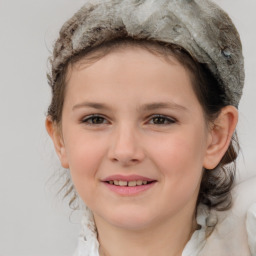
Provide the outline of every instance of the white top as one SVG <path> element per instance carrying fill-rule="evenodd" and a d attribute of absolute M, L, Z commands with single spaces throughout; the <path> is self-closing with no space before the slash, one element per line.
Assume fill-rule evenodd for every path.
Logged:
<path fill-rule="evenodd" d="M 199 205 L 197 213 L 197 222 L 201 227 L 201 229 L 195 231 L 183 250 L 182 256 L 256 256 L 256 176 L 236 186 L 233 192 L 234 204 L 230 210 L 224 212 L 210 211 L 203 205 Z M 96 234 L 94 222 L 90 211 L 86 210 L 82 220 L 82 229 L 79 238 L 77 250 L 73 256 L 99 256 L 99 245 Z M 212 234 L 206 238 L 208 233 Z"/>

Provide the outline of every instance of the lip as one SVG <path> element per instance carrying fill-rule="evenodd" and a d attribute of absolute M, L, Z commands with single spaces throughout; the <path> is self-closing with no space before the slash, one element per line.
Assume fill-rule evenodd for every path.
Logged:
<path fill-rule="evenodd" d="M 112 181 L 110 180 L 126 181 L 132 181 L 139 180 L 151 182 L 156 180 L 152 179 L 150 179 L 150 178 L 138 175 L 129 175 L 127 176 L 118 174 L 116 175 L 112 175 L 107 177 L 102 180 L 103 182 Z"/>
<path fill-rule="evenodd" d="M 148 190 L 154 186 L 156 182 L 154 182 L 144 185 L 131 187 L 127 186 L 120 186 L 112 185 L 106 182 L 105 181 L 104 185 L 113 192 L 121 196 L 134 196 L 142 193 Z"/>
<path fill-rule="evenodd" d="M 129 176 L 122 175 L 116 174 L 118 175 L 112 175 L 107 177 L 102 180 L 102 183 L 111 191 L 120 196 L 128 196 L 126 197 L 132 196 L 136 196 L 152 188 L 157 182 L 156 180 L 146 177 L 138 175 L 127 175 Z M 113 180 L 124 181 L 135 181 L 139 180 L 151 182 L 151 183 L 144 185 L 138 185 L 133 187 L 125 186 L 119 186 L 113 185 L 108 183 L 108 181 L 115 181 Z"/>

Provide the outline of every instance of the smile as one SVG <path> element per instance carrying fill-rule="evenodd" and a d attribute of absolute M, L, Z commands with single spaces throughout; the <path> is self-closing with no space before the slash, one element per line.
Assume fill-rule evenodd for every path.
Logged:
<path fill-rule="evenodd" d="M 126 187 L 124 186 L 132 187 L 146 185 L 153 182 L 153 181 L 138 180 L 132 181 L 115 180 L 114 180 L 107 181 L 107 183 L 111 185 Z"/>
<path fill-rule="evenodd" d="M 138 175 L 131 175 L 127 176 L 121 175 L 114 175 L 107 177 L 103 180 L 102 180 L 108 189 L 118 195 L 123 196 L 136 196 L 149 190 L 157 183 L 157 180 L 156 180 Z"/>

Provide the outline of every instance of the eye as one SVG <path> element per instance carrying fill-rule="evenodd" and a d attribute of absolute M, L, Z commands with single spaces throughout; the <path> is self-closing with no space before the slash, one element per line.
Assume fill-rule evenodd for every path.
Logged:
<path fill-rule="evenodd" d="M 105 118 L 99 115 L 93 114 L 95 115 L 86 116 L 88 117 L 83 118 L 81 122 L 89 125 L 94 125 L 107 124 L 108 122 Z"/>
<path fill-rule="evenodd" d="M 176 120 L 172 118 L 162 115 L 155 115 L 150 119 L 149 123 L 151 124 L 158 125 L 166 125 L 176 123 Z"/>

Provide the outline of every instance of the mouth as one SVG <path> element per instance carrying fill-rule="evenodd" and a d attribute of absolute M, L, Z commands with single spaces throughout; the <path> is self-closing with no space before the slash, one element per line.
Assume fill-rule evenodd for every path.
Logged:
<path fill-rule="evenodd" d="M 130 181 L 118 180 L 111 180 L 107 181 L 104 181 L 107 183 L 111 185 L 125 187 L 129 187 L 144 186 L 150 184 L 154 182 L 157 182 L 155 181 L 137 180 Z"/>
<path fill-rule="evenodd" d="M 112 175 L 102 180 L 111 191 L 114 192 L 119 195 L 124 196 L 135 196 L 144 192 L 151 189 L 157 181 L 149 178 L 137 175 L 124 176 L 122 175 Z"/>

